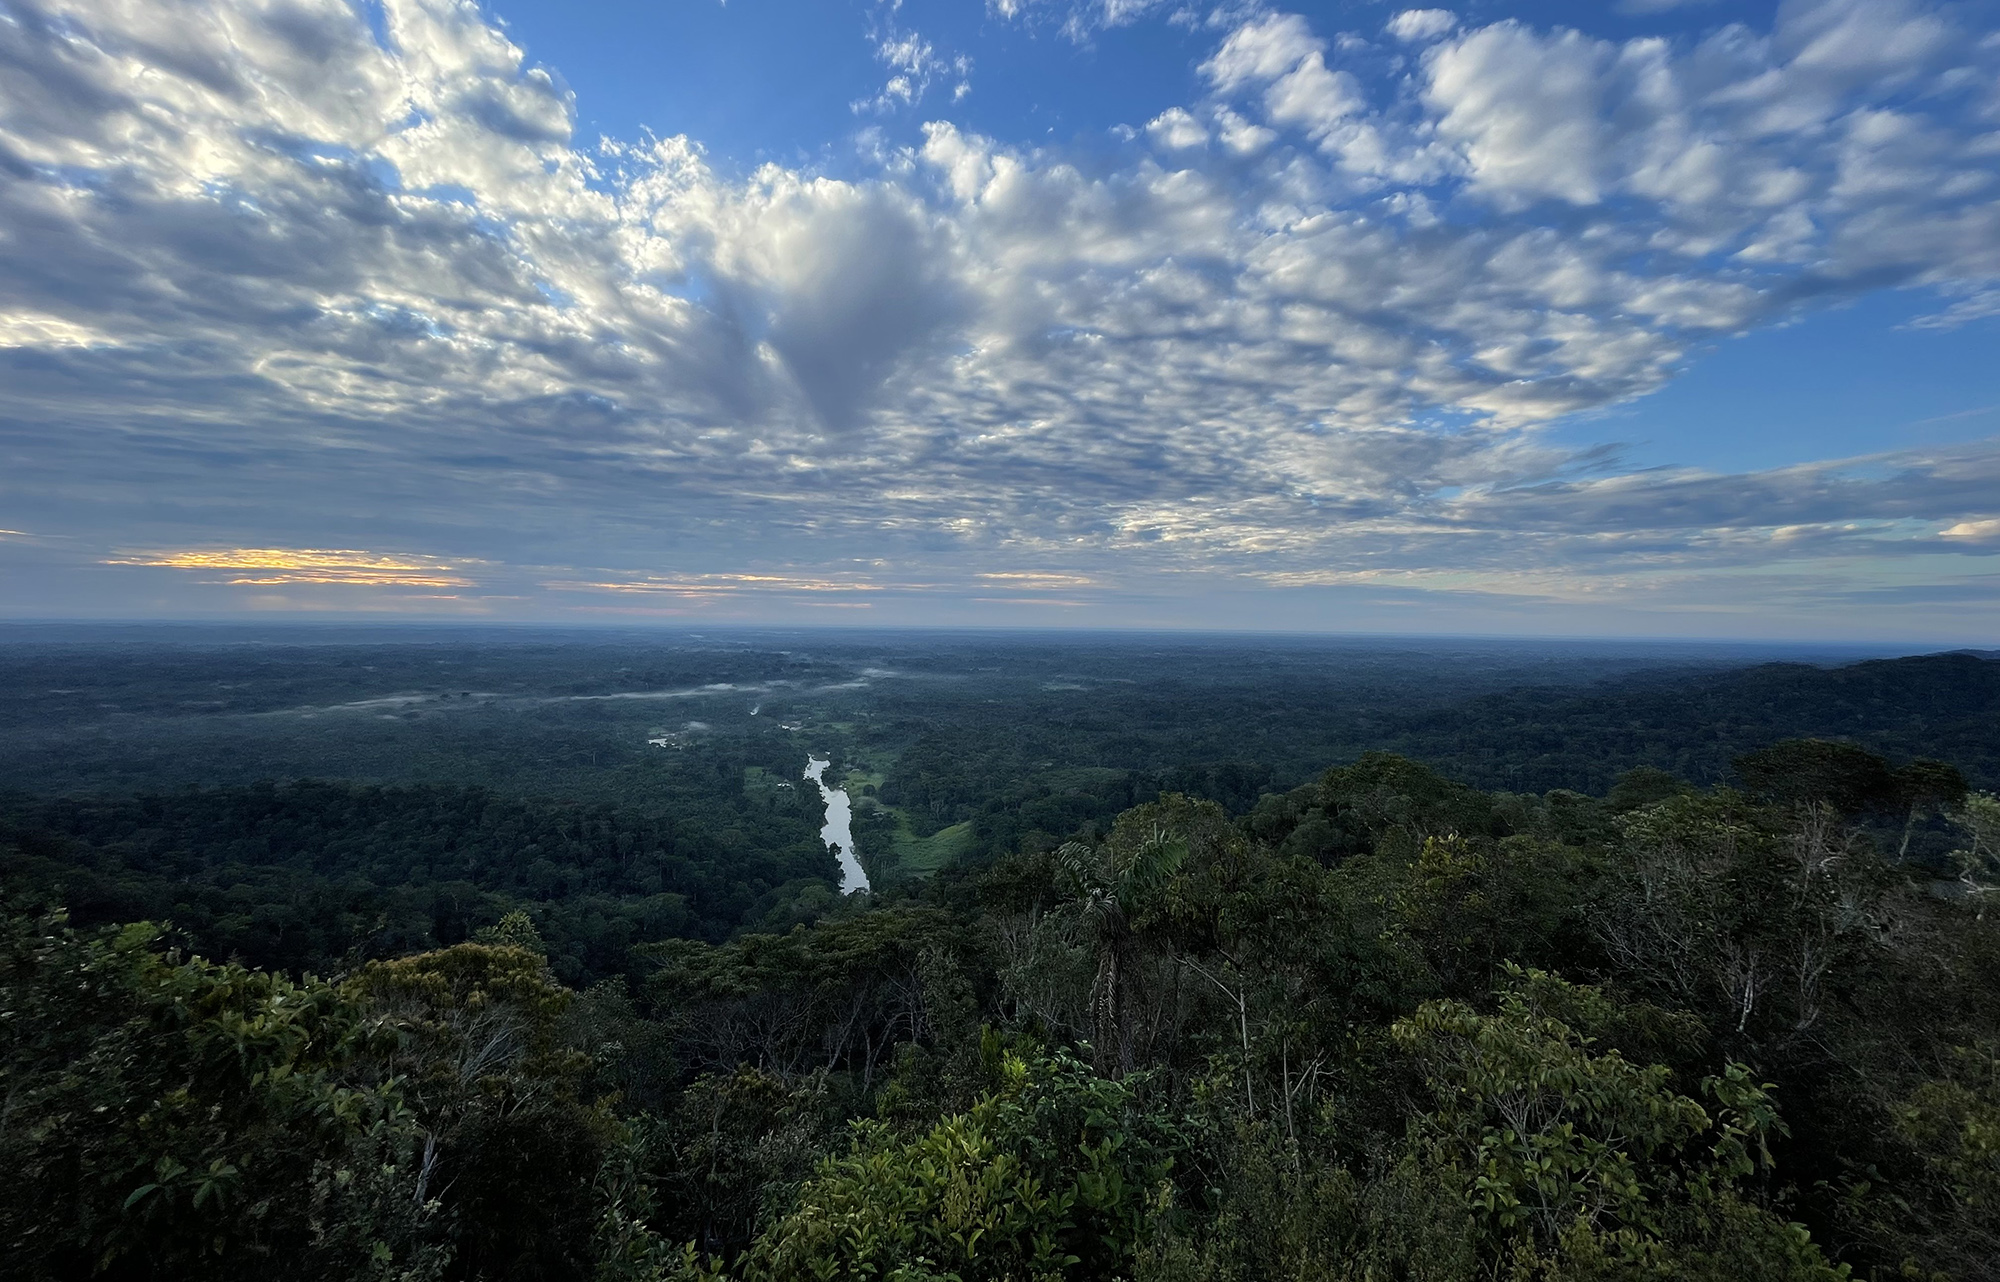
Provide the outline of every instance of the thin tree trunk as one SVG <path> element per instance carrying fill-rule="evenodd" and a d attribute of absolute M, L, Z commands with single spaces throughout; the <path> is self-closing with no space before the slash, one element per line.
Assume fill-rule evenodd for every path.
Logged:
<path fill-rule="evenodd" d="M 1239 1029 L 1243 1060 L 1243 1069 L 1247 1108 L 1250 1116 L 1255 1117 L 1255 1107 L 1250 1056 L 1250 1042 L 1247 1025 L 1247 985 L 1233 989 L 1218 977 L 1188 958 L 1183 958 L 1182 963 L 1210 982 L 1235 1004 L 1239 1018 Z"/>
<path fill-rule="evenodd" d="M 1115 1075 L 1118 1062 L 1117 1036 L 1118 1032 L 1116 1016 L 1120 978 L 1120 948 L 1116 941 L 1108 941 L 1100 961 L 1095 1002 L 1095 1039 L 1094 1054 L 1100 1074 Z"/>
<path fill-rule="evenodd" d="M 1294 1156 L 1296 1160 L 1296 1135 L 1293 1116 L 1292 1095 L 1289 1067 L 1289 1036 L 1288 1033 L 1281 1044 L 1281 1059 L 1282 1079 L 1287 1137 L 1294 1147 Z"/>
<path fill-rule="evenodd" d="M 1239 1017 L 1244 1068 L 1244 1077 L 1246 1093 L 1246 1106 L 1249 1114 L 1253 1119 L 1256 1114 L 1254 1099 L 1250 1058 L 1250 1042 L 1247 1026 L 1247 989 L 1240 989 L 1236 995 Z"/>
<path fill-rule="evenodd" d="M 1123 976 L 1123 940 L 1121 942 L 1114 973 L 1115 978 L 1111 1011 L 1117 1056 L 1117 1075 L 1121 1078 L 1133 1070 L 1133 1050 Z"/>

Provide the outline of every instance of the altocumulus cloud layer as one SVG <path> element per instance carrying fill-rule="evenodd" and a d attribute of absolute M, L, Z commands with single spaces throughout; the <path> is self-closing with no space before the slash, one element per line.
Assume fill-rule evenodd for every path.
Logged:
<path fill-rule="evenodd" d="M 728 613 L 754 601 L 895 608 L 1043 600 L 1137 622 L 1201 594 L 1614 604 L 1646 610 L 1765 611 L 1796 620 L 1863 601 L 1963 609 L 1993 600 L 2000 540 L 2000 445 L 1842 460 L 1751 475 L 1613 471 L 1543 442 L 1538 426 L 1659 388 L 1693 346 L 1886 287 L 1933 289 L 1942 325 L 2000 310 L 2000 40 L 1970 10 L 1898 0 L 1788 0 L 1769 32 L 1729 25 L 1700 40 L 1624 42 L 1416 9 L 1344 36 L 1261 6 L 1215 18 L 1202 95 L 1081 155 L 1012 145 L 936 122 L 917 148 L 878 150 L 854 180 L 772 166 L 734 177 L 687 137 L 579 140 L 567 92 L 465 2 L 394 0 L 366 9 L 335 0 L 0 0 L 0 417 L 16 569 L 94 566 L 124 608 L 169 609 L 200 583 L 240 600 L 542 613 L 559 608 Z"/>

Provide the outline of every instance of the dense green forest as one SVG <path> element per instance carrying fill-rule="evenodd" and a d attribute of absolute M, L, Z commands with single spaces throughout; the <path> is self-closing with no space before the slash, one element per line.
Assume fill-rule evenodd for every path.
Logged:
<path fill-rule="evenodd" d="M 212 954 L 293 970 L 461 941 L 518 905 L 533 905 L 557 947 L 550 954 L 565 980 L 587 982 L 628 971 L 633 944 L 670 937 L 719 939 L 740 923 L 770 924 L 832 903 L 835 862 L 818 835 L 823 806 L 817 794 L 794 789 L 740 790 L 746 766 L 730 753 L 700 763 L 726 776 L 717 805 L 682 807 L 684 819 L 650 818 L 606 806 L 533 804 L 471 788 L 425 785 L 401 787 L 302 781 L 114 800 L 62 799 L 0 807 L 0 832 L 11 836 L 20 874 L 63 886 L 68 909 L 82 923 L 169 918 Z"/>
<path fill-rule="evenodd" d="M 2000 1278 L 2000 664 L 1977 654 L 1825 665 L 1613 662 L 1561 682 L 1516 655 L 1440 659 L 1427 695 L 1422 657 L 1357 656 L 1346 674 L 1309 650 L 1156 654 L 1143 687 L 1129 647 L 1042 654 L 981 643 L 867 659 L 717 645 L 635 666 L 619 649 L 562 657 L 567 692 L 549 693 L 556 651 L 382 649 L 313 685 L 312 654 L 270 655 L 220 676 L 217 655 L 16 655 L 15 721 L 71 700 L 28 736 L 60 759 L 2 758 L 0 982 L 0 1249 L 21 1278 L 742 1279 L 1251 1279 Z M 798 783 L 807 749 L 837 760 L 876 890 L 842 897 L 816 791 Z M 182 713 L 190 689 L 221 680 L 255 707 Z M 412 688 L 437 659 L 481 672 L 452 692 Z M 431 754 L 407 770 L 323 768 L 389 762 L 398 744 Z M 401 664 L 384 693 L 355 672 Z M 527 746 L 543 770 L 500 770 Z"/>
<path fill-rule="evenodd" d="M 115 799 L 310 778 L 389 786 L 475 787 L 537 807 L 611 807 L 637 824 L 719 833 L 718 815 L 763 809 L 811 752 L 828 759 L 857 802 L 855 845 L 878 884 L 1062 840 L 1166 792 L 1216 800 L 1234 815 L 1369 750 L 1394 750 L 1477 788 L 1539 793 L 1562 787 L 1601 795 L 1624 770 L 1648 765 L 1706 785 L 1728 781 L 1733 758 L 1790 736 L 1838 737 L 1900 760 L 1925 755 L 1954 761 L 1978 788 L 2000 788 L 2000 664 L 1971 653 L 1874 660 L 1698 645 L 1280 639 L 792 633 L 647 636 L 447 631 L 374 634 L 168 630 L 145 641 L 0 632 L 0 794 Z M 728 901 L 696 906 L 693 933 L 738 930 L 786 907 L 759 875 Z M 788 865 L 815 820 L 735 825 L 762 859 Z"/>
<path fill-rule="evenodd" d="M 991 857 L 1061 837 L 1167 791 L 1203 797 L 1241 814 L 1265 794 L 1301 783 L 1300 744 L 1319 751 L 1318 766 L 1373 750 L 1396 750 L 1475 787 L 1512 791 L 1580 790 L 1600 795 L 1633 767 L 1659 768 L 1704 785 L 1729 782 L 1734 759 L 1787 737 L 1817 736 L 1847 740 L 1896 757 L 1941 756 L 1958 764 L 1979 787 L 2000 787 L 2000 661 L 1962 652 L 1827 667 L 1777 662 L 1727 670 L 1656 669 L 1579 686 L 1539 684 L 1473 694 L 1449 679 L 1437 683 L 1456 699 L 1413 691 L 1404 681 L 1311 693 L 1243 675 L 1240 686 L 1182 676 L 1167 686 L 1025 693 L 1010 708 L 970 710 L 959 717 L 911 706 L 872 740 L 898 745 L 877 794 L 921 834 L 955 822 L 969 825 L 968 847 Z"/>

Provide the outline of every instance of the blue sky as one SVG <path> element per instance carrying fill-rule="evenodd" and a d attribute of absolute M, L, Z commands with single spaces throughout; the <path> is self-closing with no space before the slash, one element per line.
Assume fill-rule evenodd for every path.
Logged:
<path fill-rule="evenodd" d="M 1994 642 L 2000 603 L 2000 15 L 1994 4 L 1893 0 L 1271 5 L 1138 0 L 658 1 L 0 0 L 0 609 L 15 617 L 385 617 L 605 621 L 1209 627 Z"/>
<path fill-rule="evenodd" d="M 1094 134 L 1144 121 L 1201 95 L 1200 65 L 1216 46 L 1215 7 L 1178 4 L 1073 5 L 1025 0 L 1014 6 L 962 0 L 908 0 L 892 6 L 869 0 L 612 0 L 582 4 L 556 0 L 504 0 L 485 9 L 535 60 L 559 71 L 576 98 L 576 124 L 586 133 L 686 132 L 734 163 L 844 161 L 858 115 L 906 141 L 917 141 L 924 121 L 944 117 L 969 130 L 1014 141 L 1091 142 Z M 1729 20 L 1769 27 L 1777 3 L 1681 4 L 1625 12 L 1606 0 L 1567 3 L 1459 5 L 1454 11 L 1465 21 L 1508 19 L 1573 28 L 1616 41 L 1662 33 L 1697 33 Z M 963 73 L 942 72 L 913 111 L 856 113 L 854 102 L 878 94 L 891 73 L 877 51 L 898 34 L 917 35 L 947 65 L 964 56 L 972 65 Z M 1406 6 L 1363 2 L 1286 5 L 1324 33 L 1375 31 Z M 961 99 L 951 94 L 961 82 L 971 86 Z"/>

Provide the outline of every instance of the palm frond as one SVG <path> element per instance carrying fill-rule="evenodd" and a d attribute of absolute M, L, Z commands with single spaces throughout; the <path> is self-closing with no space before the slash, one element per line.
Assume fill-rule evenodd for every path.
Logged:
<path fill-rule="evenodd" d="M 1060 879 L 1072 883 L 1075 889 L 1086 892 L 1105 883 L 1097 851 L 1082 841 L 1069 841 L 1056 848 L 1050 856 Z"/>
<path fill-rule="evenodd" d="M 1156 826 L 1155 831 L 1137 848 L 1119 871 L 1117 886 L 1119 897 L 1129 905 L 1135 904 L 1151 895 L 1172 878 L 1188 855 L 1188 846 L 1185 840 L 1169 832 L 1162 826 Z"/>

